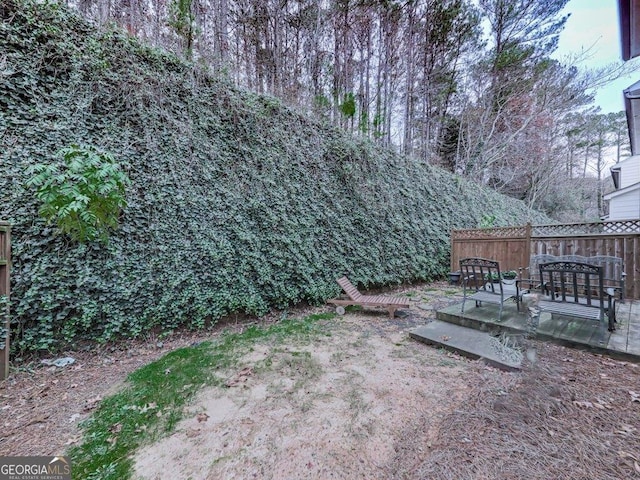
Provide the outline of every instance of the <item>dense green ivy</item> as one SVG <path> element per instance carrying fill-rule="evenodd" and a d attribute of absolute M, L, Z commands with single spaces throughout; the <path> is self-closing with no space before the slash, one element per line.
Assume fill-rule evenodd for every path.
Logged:
<path fill-rule="evenodd" d="M 12 317 L 14 321 L 14 346 L 21 350 L 55 349 L 80 339 L 106 340 L 137 335 L 156 327 L 167 331 L 183 326 L 199 328 L 232 312 L 259 314 L 302 301 L 318 303 L 338 293 L 335 277 L 346 272 L 354 282 L 377 285 L 432 279 L 448 272 L 451 228 L 476 226 L 489 213 L 497 226 L 528 221 L 524 205 L 419 162 L 405 158 L 300 115 L 277 100 L 240 90 L 168 54 L 148 48 L 119 30 L 97 30 L 58 4 L 28 0 L 0 0 L 0 51 L 3 55 L 0 73 L 0 217 L 13 225 Z M 55 161 L 55 152 L 71 144 L 91 145 L 112 153 L 131 181 L 125 192 L 127 205 L 108 244 L 75 242 L 38 217 L 39 201 L 27 184 L 29 167 Z"/>

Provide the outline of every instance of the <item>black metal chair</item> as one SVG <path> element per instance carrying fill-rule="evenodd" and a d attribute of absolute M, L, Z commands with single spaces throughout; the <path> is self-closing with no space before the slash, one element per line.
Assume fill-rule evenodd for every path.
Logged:
<path fill-rule="evenodd" d="M 463 300 L 461 310 L 463 314 L 467 299 L 475 301 L 476 307 L 480 307 L 483 302 L 491 304 L 499 305 L 499 320 L 501 320 L 504 302 L 512 298 L 519 299 L 519 287 L 517 281 L 515 285 L 515 291 L 512 290 L 506 291 L 502 282 L 502 276 L 500 271 L 499 262 L 493 260 L 481 258 L 465 258 L 460 261 L 460 271 L 462 272 L 463 288 Z"/>

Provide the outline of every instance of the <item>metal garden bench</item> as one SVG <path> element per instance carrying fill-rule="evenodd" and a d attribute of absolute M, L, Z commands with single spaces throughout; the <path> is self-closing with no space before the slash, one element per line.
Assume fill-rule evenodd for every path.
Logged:
<path fill-rule="evenodd" d="M 602 267 L 603 275 L 603 280 L 605 288 L 613 288 L 622 304 L 625 300 L 625 276 L 623 259 L 615 256 L 599 255 L 589 257 L 578 255 L 563 255 L 559 256 L 547 254 L 531 255 L 529 267 L 525 268 L 520 268 L 520 278 L 519 280 L 521 293 L 526 290 L 531 289 L 538 289 L 540 284 L 539 269 L 540 264 L 552 262 L 563 261 L 585 263 Z M 523 272 L 527 270 L 526 277 Z"/>
<path fill-rule="evenodd" d="M 615 331 L 615 301 L 613 289 L 606 289 L 603 273 L 603 267 L 587 263 L 567 261 L 555 261 L 539 265 L 540 283 L 544 295 L 538 303 L 540 311 L 549 313 L 598 321 L 601 329 L 601 338 L 604 338 L 605 317 L 608 321 L 608 331 Z"/>

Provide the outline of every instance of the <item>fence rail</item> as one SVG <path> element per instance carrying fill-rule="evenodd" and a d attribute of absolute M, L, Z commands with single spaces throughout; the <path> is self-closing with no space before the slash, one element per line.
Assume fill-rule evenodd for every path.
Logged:
<path fill-rule="evenodd" d="M 525 226 L 507 227 L 496 227 L 480 229 L 469 229 L 453 230 L 452 235 L 452 239 L 461 240 L 468 239 L 489 238 L 517 238 L 526 236 L 530 234 L 530 225 Z"/>
<path fill-rule="evenodd" d="M 640 299 L 640 220 L 627 220 L 625 221 L 592 222 L 552 225 L 533 225 L 480 229 L 453 230 L 451 236 L 452 247 L 451 260 L 451 271 L 459 271 L 459 260 L 468 257 L 480 257 L 493 259 L 500 262 L 501 270 L 514 270 L 528 266 L 531 254 L 572 255 L 590 256 L 603 255 L 622 257 L 626 276 L 626 298 Z"/>
<path fill-rule="evenodd" d="M 536 237 L 571 236 L 590 235 L 610 235 L 634 233 L 640 233 L 640 220 L 624 220 L 622 221 L 592 222 L 550 225 L 540 225 L 532 226 L 532 235 Z"/>
<path fill-rule="evenodd" d="M 9 310 L 10 282 L 11 248 L 11 230 L 10 225 L 6 222 L 0 222 L 0 323 L 0 380 L 8 377 L 9 367 L 10 314 Z"/>

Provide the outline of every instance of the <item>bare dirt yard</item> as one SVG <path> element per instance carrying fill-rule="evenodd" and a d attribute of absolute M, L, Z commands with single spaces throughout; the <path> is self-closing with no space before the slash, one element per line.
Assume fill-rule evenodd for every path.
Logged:
<path fill-rule="evenodd" d="M 172 434 L 140 449 L 135 456 L 135 478 L 144 479 L 524 479 L 640 479 L 640 365 L 554 344 L 527 340 L 538 352 L 536 363 L 527 363 L 521 372 L 508 373 L 410 339 L 407 331 L 434 318 L 434 310 L 459 299 L 457 290 L 442 283 L 399 289 L 395 294 L 405 294 L 426 309 L 414 307 L 392 320 L 384 311 L 360 311 L 322 321 L 323 335 L 305 340 L 283 339 L 260 342 L 228 372 L 226 386 L 201 390 Z M 213 337 L 226 328 L 245 329 L 247 322 L 225 322 L 214 331 L 103 347 L 93 351 L 63 353 L 76 359 L 74 364 L 59 368 L 24 362 L 0 387 L 0 455 L 56 455 L 82 439 L 78 423 L 89 416 L 101 399 L 123 386 L 126 374 L 176 348 Z M 302 315 L 330 309 L 322 307 L 294 313 Z"/>

